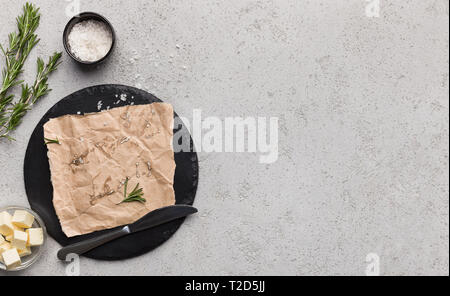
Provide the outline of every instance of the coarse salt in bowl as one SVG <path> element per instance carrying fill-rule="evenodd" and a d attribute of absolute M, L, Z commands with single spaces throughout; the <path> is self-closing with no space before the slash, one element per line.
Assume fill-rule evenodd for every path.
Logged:
<path fill-rule="evenodd" d="M 111 24 L 103 17 L 95 13 L 90 12 L 86 12 L 78 15 L 71 19 L 66 26 L 63 39 L 65 48 L 69 55 L 78 62 L 85 64 L 95 64 L 104 60 L 111 53 L 115 40 L 114 31 Z"/>

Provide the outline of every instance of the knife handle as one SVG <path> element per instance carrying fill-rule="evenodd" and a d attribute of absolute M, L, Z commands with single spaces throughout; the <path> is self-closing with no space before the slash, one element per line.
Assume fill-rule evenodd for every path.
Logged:
<path fill-rule="evenodd" d="M 122 228 L 99 236 L 94 238 L 89 239 L 76 243 L 64 247 L 58 251 L 57 256 L 60 260 L 66 260 L 66 255 L 73 253 L 79 255 L 83 254 L 93 249 L 106 243 L 124 236 L 129 234 L 130 230 L 128 226 Z"/>

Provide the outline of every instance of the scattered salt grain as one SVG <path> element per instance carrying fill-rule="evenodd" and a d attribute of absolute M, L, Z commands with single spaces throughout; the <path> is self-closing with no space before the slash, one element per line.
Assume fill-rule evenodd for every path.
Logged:
<path fill-rule="evenodd" d="M 107 55 L 112 45 L 112 32 L 106 24 L 102 22 L 94 20 L 87 20 L 75 24 L 68 35 L 68 43 L 71 53 L 81 60 L 88 62 L 95 62 Z"/>
<path fill-rule="evenodd" d="M 130 137 L 125 137 L 121 139 L 120 144 L 123 144 L 129 141 L 130 139 Z"/>
<path fill-rule="evenodd" d="M 97 102 L 97 109 L 100 110 L 101 110 L 101 108 L 103 104 L 101 100 Z"/>
<path fill-rule="evenodd" d="M 120 100 L 125 101 L 127 100 L 127 94 L 121 94 L 120 96 Z"/>

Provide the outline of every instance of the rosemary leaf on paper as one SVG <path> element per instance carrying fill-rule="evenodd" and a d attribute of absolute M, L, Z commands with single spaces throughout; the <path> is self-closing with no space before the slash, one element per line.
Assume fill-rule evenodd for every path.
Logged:
<path fill-rule="evenodd" d="M 54 139 L 45 138 L 44 136 L 44 139 L 45 145 L 53 144 L 57 144 L 59 145 L 62 143 L 60 143 L 58 138 Z"/>
<path fill-rule="evenodd" d="M 127 195 L 127 187 L 129 179 L 128 177 L 127 177 L 124 184 L 124 200 L 119 203 L 120 204 L 126 202 L 132 202 L 137 201 L 145 204 L 146 200 L 143 196 L 144 195 L 143 190 L 142 188 L 139 188 L 139 182 L 132 191 L 132 192 Z"/>

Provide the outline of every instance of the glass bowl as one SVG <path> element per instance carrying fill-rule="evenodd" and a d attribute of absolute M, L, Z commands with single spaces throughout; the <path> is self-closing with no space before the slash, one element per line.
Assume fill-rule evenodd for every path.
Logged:
<path fill-rule="evenodd" d="M 35 263 L 39 259 L 41 255 L 47 239 L 47 235 L 46 228 L 43 221 L 39 216 L 39 215 L 30 209 L 24 207 L 16 206 L 8 206 L 10 207 L 0 208 L 0 212 L 6 211 L 10 214 L 13 215 L 16 210 L 23 210 L 28 212 L 33 215 L 35 219 L 33 223 L 32 228 L 43 228 L 43 244 L 40 246 L 31 247 L 31 254 L 27 256 L 21 257 L 22 264 L 18 266 L 13 268 L 7 269 L 5 265 L 0 261 L 0 270 L 13 271 L 18 271 L 23 270 L 29 267 Z"/>

